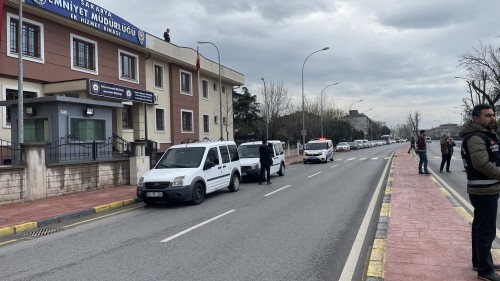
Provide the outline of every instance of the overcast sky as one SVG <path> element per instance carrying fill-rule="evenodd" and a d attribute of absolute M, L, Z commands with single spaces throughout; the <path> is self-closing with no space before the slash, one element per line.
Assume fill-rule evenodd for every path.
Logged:
<path fill-rule="evenodd" d="M 352 109 L 357 109 L 375 120 L 386 122 L 393 126 L 398 123 L 404 123 L 409 113 L 418 110 L 422 115 L 422 126 L 426 128 L 449 122 L 458 124 L 461 120 L 458 107 L 462 105 L 462 98 L 467 97 L 465 81 L 453 77 L 466 75 L 458 66 L 458 56 L 470 51 L 482 41 L 486 45 L 500 46 L 500 26 L 499 22 L 500 0 L 348 0 L 337 1 L 327 0 L 176 0 L 96 0 L 90 1 L 107 9 L 147 32 L 161 38 L 164 30 L 170 27 L 171 43 L 196 49 L 198 41 L 210 41 L 218 46 L 221 56 L 221 64 L 245 75 L 245 85 L 252 94 L 259 94 L 263 86 L 262 77 L 267 82 L 282 83 L 292 96 L 295 104 L 302 105 L 302 64 L 310 53 L 328 46 L 329 50 L 319 52 L 309 57 L 304 68 L 304 85 L 306 99 L 316 99 L 324 87 L 337 81 L 339 85 L 329 87 L 322 93 L 338 107 L 347 110 L 354 101 L 364 99 L 354 104 Z M 200 45 L 200 52 L 207 58 L 217 62 L 217 51 L 210 45 Z"/>

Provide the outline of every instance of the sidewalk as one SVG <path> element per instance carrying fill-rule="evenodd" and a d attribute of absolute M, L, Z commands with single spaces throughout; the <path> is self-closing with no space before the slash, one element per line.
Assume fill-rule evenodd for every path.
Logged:
<path fill-rule="evenodd" d="M 392 174 L 389 178 L 386 190 L 386 198 L 390 198 L 390 206 L 388 211 L 386 238 L 377 240 L 373 247 L 381 249 L 386 252 L 378 255 L 383 257 L 382 268 L 376 275 L 372 267 L 371 277 L 366 280 L 383 280 L 390 281 L 413 280 L 477 280 L 476 272 L 472 270 L 470 226 L 468 222 L 471 218 L 456 202 L 450 194 L 438 183 L 433 175 L 429 176 L 418 174 L 418 162 L 407 151 L 410 146 L 405 146 L 397 151 L 395 155 L 392 169 Z M 372 251 L 372 256 L 378 251 Z M 376 245 L 382 244 L 382 248 Z"/>
<path fill-rule="evenodd" d="M 371 281 L 448 280 L 477 280 L 470 261 L 471 244 L 469 219 L 464 209 L 451 201 L 453 201 L 445 189 L 440 187 L 434 176 L 418 175 L 418 164 L 412 156 L 406 152 L 409 146 L 404 146 L 396 152 L 389 177 L 379 223 L 382 228 L 377 230 L 377 237 L 372 251 L 367 280 Z M 24 203 L 0 206 L 0 237 L 41 227 L 57 222 L 108 210 L 137 202 L 135 192 L 136 186 L 120 186 L 102 190 Z M 287 166 L 302 162 L 302 156 L 286 157 Z M 500 260 L 495 254 L 495 260 Z"/>

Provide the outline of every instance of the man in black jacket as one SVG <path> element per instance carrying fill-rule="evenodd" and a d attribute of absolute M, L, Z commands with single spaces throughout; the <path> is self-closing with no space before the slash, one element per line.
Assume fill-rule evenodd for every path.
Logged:
<path fill-rule="evenodd" d="M 260 185 L 262 185 L 262 181 L 264 176 L 264 172 L 267 172 L 267 184 L 269 185 L 271 184 L 270 179 L 270 168 L 272 164 L 272 157 L 274 153 L 272 148 L 271 147 L 267 145 L 267 140 L 263 138 L 262 143 L 259 147 L 260 158 L 259 156 L 260 163 L 259 184 Z"/>
<path fill-rule="evenodd" d="M 493 259 L 491 253 L 491 247 L 496 235 L 496 225 L 500 187 L 500 140 L 494 131 L 494 127 L 496 123 L 495 113 L 492 107 L 486 104 L 475 105 L 472 111 L 472 121 L 465 123 L 460 134 L 463 140 L 461 153 L 467 175 L 467 190 L 471 203 L 474 208 L 474 216 L 472 224 L 472 263 L 473 269 L 477 270 L 477 278 L 483 280 L 491 280 L 500 281 L 500 276 L 495 273 L 495 270 L 500 270 L 500 266 L 493 263 Z"/>

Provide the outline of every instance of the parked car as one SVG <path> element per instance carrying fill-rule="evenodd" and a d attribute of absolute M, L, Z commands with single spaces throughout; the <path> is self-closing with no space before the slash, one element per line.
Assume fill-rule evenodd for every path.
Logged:
<path fill-rule="evenodd" d="M 345 142 L 342 142 L 338 143 L 336 147 L 336 151 L 342 152 L 343 151 L 350 151 L 350 147 L 349 143 Z"/>
<path fill-rule="evenodd" d="M 206 194 L 228 187 L 231 192 L 235 192 L 239 190 L 241 175 L 241 169 L 239 157 L 236 145 L 233 141 L 219 141 L 217 142 L 200 142 L 185 144 L 175 145 L 169 148 L 162 156 L 157 163 L 154 168 L 147 172 L 140 178 L 137 189 L 137 197 L 142 199 L 145 204 L 153 204 L 157 202 L 166 202 L 171 200 L 191 202 L 194 206 L 203 202 Z"/>
<path fill-rule="evenodd" d="M 432 142 L 432 138 L 430 137 L 425 137 L 425 142 L 427 143 L 431 143 Z"/>
<path fill-rule="evenodd" d="M 259 147 L 262 143 L 260 140 L 255 142 L 249 142 L 243 143 L 238 147 L 238 151 L 240 158 L 242 177 L 248 176 L 249 177 L 258 177 L 260 172 L 260 156 Z M 282 142 L 278 140 L 268 140 L 268 145 L 272 146 L 273 150 L 273 164 L 271 165 L 270 174 L 277 174 L 282 177 L 285 173 L 285 156 Z"/>
<path fill-rule="evenodd" d="M 358 149 L 366 148 L 365 144 L 364 144 L 363 140 L 355 140 L 353 141 L 359 144 Z"/>
<path fill-rule="evenodd" d="M 317 139 L 309 141 L 305 146 L 303 156 L 303 160 L 304 164 L 310 161 L 312 162 L 315 161 L 327 162 L 328 160 L 333 161 L 334 154 L 333 151 L 333 144 L 331 140 L 322 138 L 321 139 Z"/>
<path fill-rule="evenodd" d="M 351 150 L 358 150 L 362 148 L 362 144 L 361 144 L 357 142 L 348 142 L 349 145 Z"/>

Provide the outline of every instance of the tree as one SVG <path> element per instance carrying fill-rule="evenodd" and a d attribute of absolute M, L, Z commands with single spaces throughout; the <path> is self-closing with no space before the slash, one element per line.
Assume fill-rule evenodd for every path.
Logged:
<path fill-rule="evenodd" d="M 284 87 L 283 83 L 274 84 L 271 80 L 263 89 L 261 93 L 262 95 L 263 103 L 262 110 L 265 114 L 267 111 L 269 126 L 270 134 L 270 138 L 275 138 L 278 136 L 276 134 L 279 127 L 281 126 L 279 118 L 290 113 L 292 108 L 291 103 L 291 97 L 288 92 L 288 90 Z M 264 117 L 264 123 L 265 121 L 265 115 Z"/>
<path fill-rule="evenodd" d="M 260 105 L 257 101 L 257 95 L 251 95 L 247 87 L 242 87 L 243 92 L 244 93 L 240 95 L 234 104 L 234 119 L 235 135 L 235 139 L 246 139 L 253 138 L 251 139 L 259 138 L 259 127 L 262 121 L 260 116 L 261 110 L 259 109 Z"/>
<path fill-rule="evenodd" d="M 466 79 L 468 85 L 469 93 L 471 97 L 469 101 L 471 103 L 472 107 L 478 104 L 487 102 L 489 104 L 494 108 L 500 98 L 500 49 L 489 45 L 485 46 L 480 42 L 479 47 L 473 47 L 473 51 L 460 56 L 459 59 L 459 66 L 465 69 L 468 73 L 468 79 Z M 475 95 L 472 94 L 474 90 Z"/>
<path fill-rule="evenodd" d="M 410 129 L 412 131 L 416 134 L 414 135 L 418 135 L 420 120 L 421 122 L 421 114 L 418 110 L 413 113 L 410 112 L 407 119 L 407 125 Z"/>

